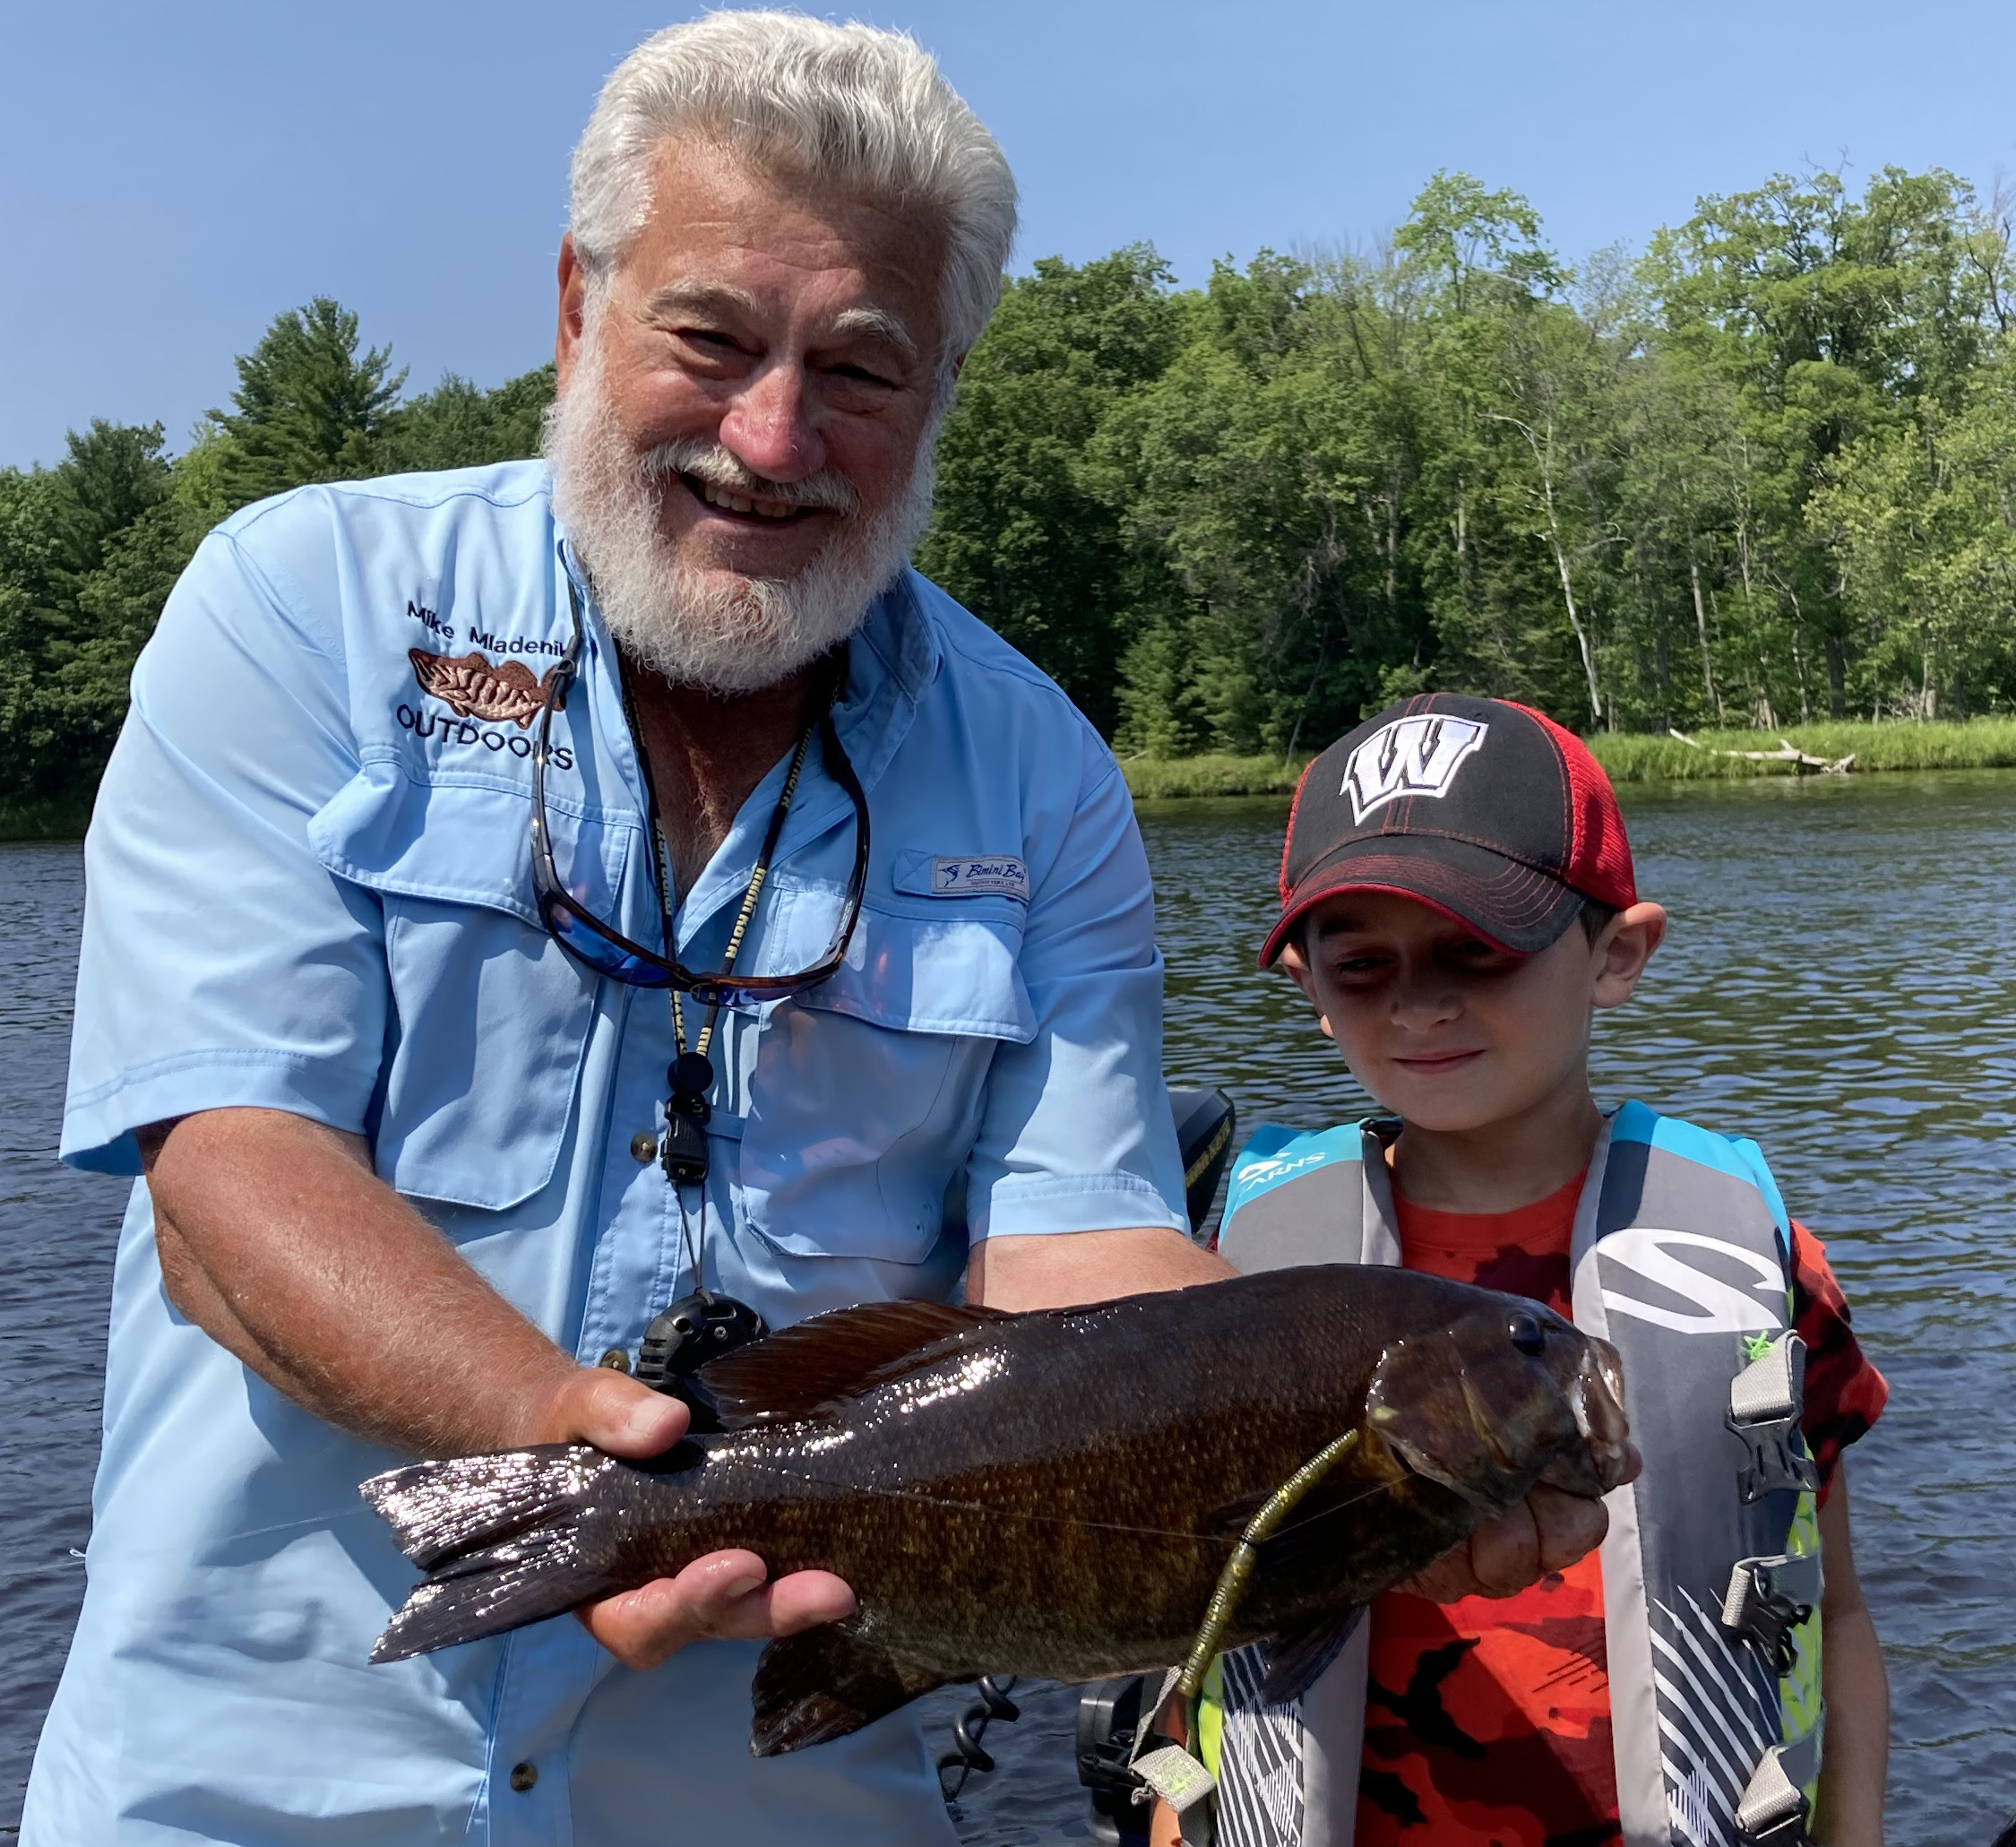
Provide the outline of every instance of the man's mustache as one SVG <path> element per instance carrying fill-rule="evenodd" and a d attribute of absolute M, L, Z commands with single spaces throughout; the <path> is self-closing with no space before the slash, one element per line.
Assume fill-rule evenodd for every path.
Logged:
<path fill-rule="evenodd" d="M 659 488 L 672 475 L 688 476 L 723 491 L 851 516 L 859 511 L 859 493 L 843 475 L 830 467 L 797 481 L 780 482 L 751 470 L 722 444 L 690 438 L 673 438 L 656 445 L 639 459 L 642 476 Z"/>

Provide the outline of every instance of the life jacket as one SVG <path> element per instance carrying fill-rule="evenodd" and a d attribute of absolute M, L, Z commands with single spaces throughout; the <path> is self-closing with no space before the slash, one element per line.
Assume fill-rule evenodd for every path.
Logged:
<path fill-rule="evenodd" d="M 1631 1431 L 1644 1458 L 1641 1477 L 1607 1497 L 1610 1523 L 1600 1557 L 1620 1820 L 1624 1847 L 1790 1847 L 1803 1841 L 1818 1775 L 1822 1725 L 1816 1475 L 1800 1434 L 1805 1348 L 1792 1330 L 1790 1230 L 1779 1194 L 1758 1149 L 1627 1102 L 1608 1119 L 1578 1200 L 1571 1252 L 1573 1321 L 1621 1350 Z M 1192 1717 L 1193 1747 L 1217 1778 L 1214 1825 L 1217 1847 L 1349 1847 L 1355 1826 L 1365 1715 L 1370 1624 L 1362 1621 L 1333 1661 L 1296 1700 L 1270 1705 L 1262 1699 L 1264 1643 L 1219 1657 Z M 1308 1135 L 1263 1126 L 1236 1161 L 1219 1247 L 1243 1272 L 1343 1261 L 1396 1264 L 1401 1260 L 1384 1146 L 1398 1125 L 1365 1123 Z"/>

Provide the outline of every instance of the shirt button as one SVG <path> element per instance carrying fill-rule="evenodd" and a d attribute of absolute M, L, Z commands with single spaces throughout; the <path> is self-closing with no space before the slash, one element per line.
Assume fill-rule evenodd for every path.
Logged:
<path fill-rule="evenodd" d="M 538 1773 L 536 1765 L 529 1761 L 521 1761 L 512 1768 L 508 1781 L 513 1791 L 520 1793 L 530 1791 L 537 1783 Z"/>
<path fill-rule="evenodd" d="M 618 1347 L 612 1347 L 603 1352 L 598 1362 L 599 1367 L 625 1373 L 630 1371 L 630 1358 L 626 1351 Z"/>
<path fill-rule="evenodd" d="M 633 1158 L 641 1164 L 649 1163 L 656 1157 L 658 1150 L 658 1138 L 653 1133 L 641 1132 L 632 1137 L 630 1151 Z"/>

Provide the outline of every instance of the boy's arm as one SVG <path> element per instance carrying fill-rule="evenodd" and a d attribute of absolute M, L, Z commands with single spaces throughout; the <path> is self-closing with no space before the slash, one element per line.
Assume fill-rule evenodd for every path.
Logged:
<path fill-rule="evenodd" d="M 1852 1551 L 1845 1463 L 1838 1463 L 1819 1515 L 1824 1576 L 1822 1607 L 1823 1691 L 1826 1708 L 1824 1750 L 1813 1837 L 1822 1847 L 1881 1847 L 1889 1744 L 1890 1711 L 1886 1673 L 1876 1633 L 1857 1575 Z"/>

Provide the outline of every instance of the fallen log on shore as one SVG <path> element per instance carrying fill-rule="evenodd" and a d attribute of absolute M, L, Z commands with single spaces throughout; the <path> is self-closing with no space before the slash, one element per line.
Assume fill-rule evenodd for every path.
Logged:
<path fill-rule="evenodd" d="M 1745 751 L 1716 749 L 1702 745 L 1676 729 L 1669 727 L 1669 736 L 1685 746 L 1709 755 L 1759 761 L 1785 761 L 1793 764 L 1796 773 L 1846 774 L 1849 772 L 1855 761 L 1855 752 L 1836 759 L 1829 759 L 1800 750 L 1781 736 L 1779 749 L 1772 751 L 1752 750 Z"/>

